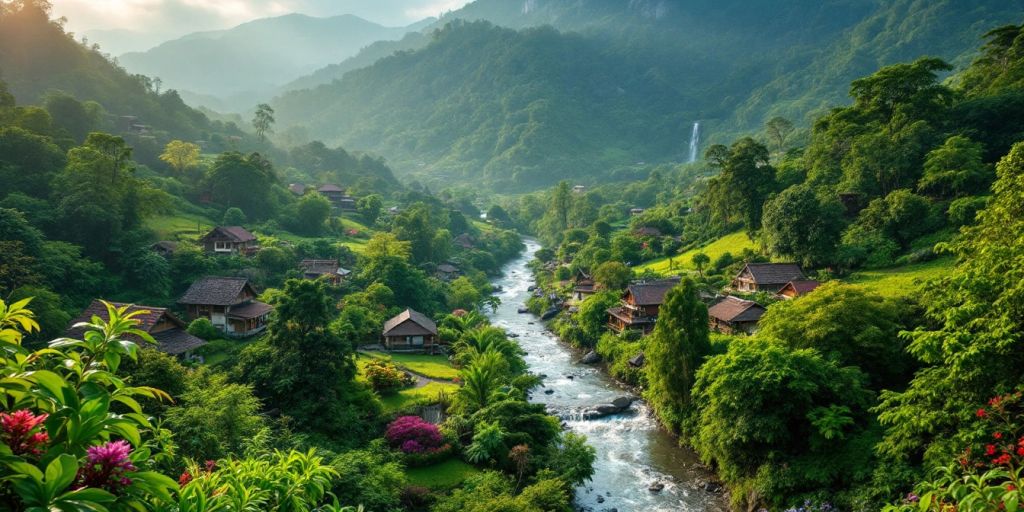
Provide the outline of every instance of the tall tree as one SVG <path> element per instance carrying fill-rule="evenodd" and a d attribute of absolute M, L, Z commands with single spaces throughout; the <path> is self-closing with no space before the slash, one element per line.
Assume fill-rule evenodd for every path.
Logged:
<path fill-rule="evenodd" d="M 775 189 L 776 185 L 775 171 L 769 162 L 768 148 L 748 137 L 735 142 L 729 149 L 719 145 L 710 147 L 705 158 L 721 171 L 709 186 L 708 195 L 715 209 L 723 212 L 731 217 L 739 217 L 748 232 L 752 233 L 760 228 L 764 202 Z"/>
<path fill-rule="evenodd" d="M 265 140 L 267 134 L 272 132 L 272 126 L 276 121 L 274 117 L 274 110 L 269 104 L 261 103 L 257 107 L 252 123 L 256 131 L 257 135 L 261 141 Z"/>
<path fill-rule="evenodd" d="M 810 185 L 802 184 L 788 188 L 766 202 L 763 218 L 763 234 L 768 250 L 775 256 L 794 259 L 806 266 L 812 267 L 830 262 L 841 237 L 843 226 L 843 209 L 838 200 L 828 197 L 818 197 Z"/>
<path fill-rule="evenodd" d="M 687 278 L 667 293 L 664 303 L 660 310 L 654 331 L 646 343 L 645 353 L 646 357 L 648 386 L 645 397 L 662 420 L 671 430 L 678 431 L 690 410 L 691 394 L 697 371 L 704 359 L 711 352 L 707 308 L 700 300 L 697 287 L 693 280 Z"/>
<path fill-rule="evenodd" d="M 186 142 L 179 140 L 173 140 L 166 145 L 159 158 L 170 166 L 179 174 L 190 168 L 194 167 L 199 164 L 200 148 L 197 144 Z"/>
<path fill-rule="evenodd" d="M 769 138 L 775 143 L 777 151 L 781 153 L 785 148 L 786 141 L 794 129 L 792 122 L 787 119 L 780 116 L 776 116 L 769 120 L 765 125 L 765 129 Z"/>

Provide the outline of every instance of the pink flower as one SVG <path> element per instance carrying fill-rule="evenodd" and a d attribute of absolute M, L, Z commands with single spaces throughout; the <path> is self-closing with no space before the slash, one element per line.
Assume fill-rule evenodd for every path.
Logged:
<path fill-rule="evenodd" d="M 131 480 L 125 475 L 137 469 L 130 460 L 131 445 L 125 441 L 120 440 L 88 448 L 86 465 L 80 469 L 77 479 L 77 488 L 101 488 L 111 492 L 115 492 L 131 484 Z"/>
<path fill-rule="evenodd" d="M 29 454 L 39 456 L 42 452 L 41 448 L 49 439 L 48 434 L 41 431 L 35 432 L 47 418 L 48 414 L 35 415 L 29 410 L 19 410 L 12 413 L 0 413 L 0 436 L 5 444 L 9 446 L 15 455 L 22 455 Z"/>
<path fill-rule="evenodd" d="M 406 453 L 417 453 L 434 449 L 443 445 L 443 439 L 437 426 L 425 421 L 417 416 L 404 416 L 398 418 L 389 425 L 384 436 L 391 446 L 400 449 Z"/>

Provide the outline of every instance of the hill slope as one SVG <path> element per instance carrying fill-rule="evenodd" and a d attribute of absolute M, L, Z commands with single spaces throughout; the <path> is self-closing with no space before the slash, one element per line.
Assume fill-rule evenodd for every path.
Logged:
<path fill-rule="evenodd" d="M 848 82 L 884 64 L 916 58 L 927 48 L 937 48 L 941 57 L 961 62 L 970 57 L 982 32 L 1020 17 L 1022 1 L 983 0 L 975 2 L 900 0 L 885 3 L 866 0 L 793 1 L 699 0 L 685 3 L 660 0 L 560 0 L 515 2 L 479 0 L 451 16 L 466 19 L 485 18 L 516 27 L 547 23 L 579 33 L 560 33 L 550 29 L 511 30 L 458 22 L 438 32 L 425 48 L 384 58 L 368 68 L 348 72 L 341 80 L 311 90 L 290 92 L 274 102 L 282 125 L 305 125 L 314 137 L 373 150 L 388 157 L 400 171 L 419 173 L 427 180 L 483 179 L 495 187 L 537 188 L 563 178 L 600 177 L 601 172 L 638 161 L 654 162 L 683 160 L 693 121 L 700 120 L 709 133 L 705 141 L 723 141 L 742 131 L 757 130 L 766 117 L 780 111 L 800 122 L 807 113 L 844 101 Z"/>
<path fill-rule="evenodd" d="M 249 108 L 285 82 L 329 64 L 339 62 L 355 54 L 363 47 L 375 41 L 399 39 L 408 31 L 422 28 L 423 22 L 407 27 L 397 28 L 385 27 L 352 15 L 318 18 L 297 14 L 252 21 L 227 30 L 195 33 L 160 45 L 147 51 L 123 54 L 119 59 L 124 66 L 133 72 L 161 78 L 167 86 L 179 89 L 190 98 L 209 97 L 202 101 L 206 106 L 239 110 Z M 220 100 L 221 104 L 209 104 Z"/>

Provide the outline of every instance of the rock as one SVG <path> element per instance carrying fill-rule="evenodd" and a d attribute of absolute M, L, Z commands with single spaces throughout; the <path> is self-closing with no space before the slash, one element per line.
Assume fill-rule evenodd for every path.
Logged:
<path fill-rule="evenodd" d="M 583 364 L 591 365 L 599 363 L 601 360 L 601 356 L 594 351 L 590 351 L 581 358 L 579 362 Z"/>
<path fill-rule="evenodd" d="M 633 401 L 630 397 L 619 397 L 613 400 L 612 404 L 619 409 L 622 410 L 629 408 Z"/>
<path fill-rule="evenodd" d="M 545 394 L 550 395 L 554 393 L 554 390 L 550 388 L 549 388 L 544 391 Z"/>
<path fill-rule="evenodd" d="M 593 410 L 600 415 L 603 416 L 614 414 L 622 411 L 622 408 L 611 404 L 603 404 L 595 407 Z"/>
<path fill-rule="evenodd" d="M 566 378 L 570 380 L 574 380 L 575 375 L 566 375 Z"/>
<path fill-rule="evenodd" d="M 605 500 L 603 496 L 598 495 L 596 499 L 596 502 L 600 504 L 600 503 L 604 503 Z"/>
<path fill-rule="evenodd" d="M 659 482 L 653 482 L 648 488 L 649 491 L 653 493 L 657 493 L 662 491 L 663 490 L 665 486 L 663 483 Z"/>
<path fill-rule="evenodd" d="M 701 487 L 703 490 L 709 493 L 719 493 L 724 490 L 722 485 L 717 482 L 709 481 L 703 483 Z"/>
<path fill-rule="evenodd" d="M 557 316 L 561 309 L 557 307 L 552 306 L 545 311 L 541 316 L 541 320 L 547 321 Z"/>
<path fill-rule="evenodd" d="M 538 375 L 539 378 L 544 379 L 548 378 L 548 375 L 543 373 Z"/>
<path fill-rule="evenodd" d="M 519 314 L 524 314 L 529 313 L 529 309 L 525 307 L 522 307 L 517 310 Z"/>
<path fill-rule="evenodd" d="M 642 352 L 630 359 L 628 362 L 629 365 L 638 368 L 643 366 L 645 359 L 644 353 Z"/>

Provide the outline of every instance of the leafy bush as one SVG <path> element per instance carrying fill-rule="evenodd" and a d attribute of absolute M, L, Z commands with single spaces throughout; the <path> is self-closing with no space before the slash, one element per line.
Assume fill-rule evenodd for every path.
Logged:
<path fill-rule="evenodd" d="M 222 335 L 222 331 L 213 325 L 209 319 L 205 318 L 197 318 L 190 323 L 187 330 L 192 335 L 208 341 L 218 338 Z"/>
<path fill-rule="evenodd" d="M 412 377 L 389 362 L 380 360 L 374 360 L 367 363 L 364 373 L 374 391 L 382 395 L 390 395 L 396 393 L 401 389 L 411 385 L 415 382 Z"/>
<path fill-rule="evenodd" d="M 438 427 L 416 416 L 401 416 L 387 426 L 385 437 L 389 445 L 400 450 L 405 453 L 419 453 L 437 450 L 443 447 L 443 438 Z"/>

